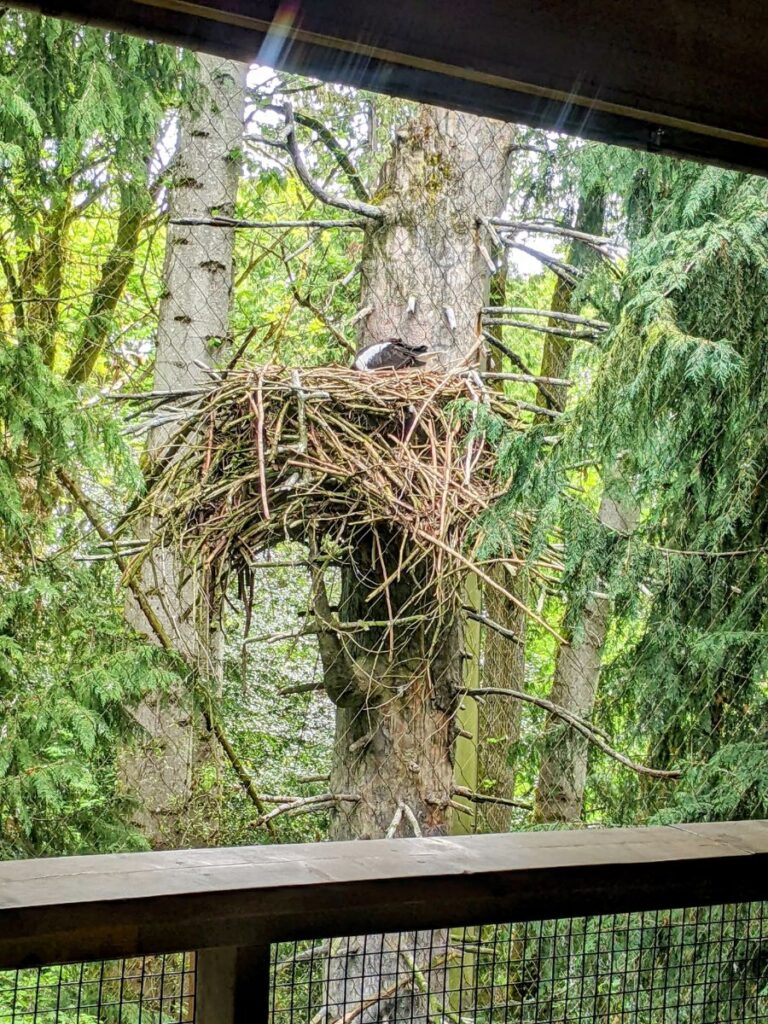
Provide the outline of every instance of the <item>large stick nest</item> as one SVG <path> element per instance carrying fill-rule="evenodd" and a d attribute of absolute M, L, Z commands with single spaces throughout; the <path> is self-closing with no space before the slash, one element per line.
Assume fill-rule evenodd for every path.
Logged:
<path fill-rule="evenodd" d="M 506 485 L 497 475 L 495 456 L 480 426 L 491 414 L 504 431 L 524 430 L 513 407 L 499 394 L 485 389 L 476 373 L 413 370 L 367 373 L 336 367 L 297 370 L 270 365 L 228 372 L 194 393 L 148 396 L 144 401 L 162 418 L 164 405 L 186 405 L 186 419 L 150 478 L 147 492 L 130 518 L 154 523 L 150 542 L 133 560 L 133 572 L 154 546 L 172 546 L 221 587 L 234 570 L 251 593 L 254 569 L 265 552 L 286 540 L 306 543 L 314 554 L 342 567 L 358 563 L 362 544 L 375 553 L 369 563 L 378 579 L 368 580 L 368 589 L 385 591 L 406 570 L 430 595 L 431 614 L 440 619 L 456 608 L 464 578 L 470 571 L 487 580 L 488 563 L 479 563 L 475 555 L 483 539 L 477 521 Z M 517 536 L 525 535 L 525 523 L 516 523 Z M 504 560 L 513 565 L 520 561 L 513 552 Z"/>

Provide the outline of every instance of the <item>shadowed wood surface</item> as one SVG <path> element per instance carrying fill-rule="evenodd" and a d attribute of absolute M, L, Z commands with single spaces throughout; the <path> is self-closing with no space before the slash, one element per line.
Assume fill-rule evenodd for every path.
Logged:
<path fill-rule="evenodd" d="M 614 0 L 556 0 L 532 4 L 491 0 L 455 0 L 440 5 L 440 15 L 428 0 L 414 0 L 405 7 L 366 0 L 308 0 L 302 5 L 274 0 L 29 0 L 21 5 L 94 24 L 125 29 L 191 47 L 439 105 L 574 133 L 610 142 L 690 156 L 759 171 L 768 171 L 768 92 L 764 87 L 764 41 L 768 36 L 768 6 L 758 0 L 734 0 L 706 5 L 693 0 L 639 0 L 632 4 L 616 4 Z"/>
<path fill-rule="evenodd" d="M 639 829 L 593 830 L 449 838 L 384 840 L 42 859 L 0 863 L 0 968 L 217 946 L 252 945 L 285 939 L 390 931 L 703 905 L 765 898 L 768 892 L 768 821 Z"/>

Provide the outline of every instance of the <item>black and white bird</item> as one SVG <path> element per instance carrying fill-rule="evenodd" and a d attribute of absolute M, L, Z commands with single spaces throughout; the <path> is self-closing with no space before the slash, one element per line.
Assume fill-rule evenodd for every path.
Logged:
<path fill-rule="evenodd" d="M 427 355 L 428 349 L 427 345 L 409 346 L 398 338 L 390 338 L 383 341 L 370 344 L 358 352 L 352 365 L 353 369 L 364 371 L 374 371 L 386 369 L 400 369 L 425 366 L 431 357 Z"/>

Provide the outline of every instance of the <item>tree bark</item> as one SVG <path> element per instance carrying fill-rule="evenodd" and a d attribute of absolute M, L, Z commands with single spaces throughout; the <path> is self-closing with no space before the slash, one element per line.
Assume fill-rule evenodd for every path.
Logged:
<path fill-rule="evenodd" d="M 175 219 L 233 216 L 239 179 L 246 65 L 205 55 L 198 56 L 203 97 L 199 108 L 185 110 L 181 118 L 179 143 L 169 200 L 171 221 L 167 232 L 163 295 L 159 311 L 154 390 L 184 389 L 199 383 L 205 376 L 204 366 L 213 365 L 228 347 L 233 274 L 234 231 L 206 226 L 178 226 Z M 196 773 L 202 764 L 213 761 L 214 741 L 195 709 L 190 688 L 181 681 L 167 695 L 146 700 L 133 713 L 142 730 L 141 740 L 122 759 L 123 784 L 139 803 L 137 822 L 154 847 L 200 844 L 211 838 L 211 816 L 193 808 Z M 216 609 L 209 606 L 205 579 L 188 579 L 170 551 L 160 549 L 145 563 L 141 583 L 152 608 L 180 655 L 198 677 L 217 685 L 220 662 L 214 625 Z M 150 434 L 148 455 L 149 465 L 161 453 L 174 427 L 161 425 Z M 129 599 L 126 612 L 129 623 L 153 640 L 154 634 L 138 604 Z"/>
<path fill-rule="evenodd" d="M 427 344 L 447 369 L 477 350 L 481 310 L 488 300 L 490 273 L 479 245 L 487 244 L 478 217 L 499 215 L 507 199 L 514 129 L 495 121 L 426 107 L 408 128 L 400 132 L 392 155 L 383 168 L 377 198 L 385 217 L 366 230 L 362 266 L 361 307 L 371 309 L 360 331 L 360 346 L 396 335 L 411 345 Z M 335 755 L 332 778 L 334 791 L 360 793 L 361 800 L 336 810 L 332 823 L 333 838 L 371 838 L 385 834 L 401 800 L 409 805 L 425 834 L 445 833 L 452 781 L 452 748 L 456 692 L 461 684 L 459 623 L 450 623 L 433 662 L 424 664 L 421 636 L 412 638 L 393 664 L 380 657 L 376 665 L 385 693 L 392 684 L 397 692 L 382 701 L 355 694 L 355 682 L 327 687 L 344 696 L 338 703 Z M 359 572 L 344 581 L 341 614 L 348 621 L 379 617 L 366 599 L 365 573 Z M 390 595 L 395 608 L 411 596 L 412 582 L 398 584 Z M 371 741 L 348 750 L 368 735 Z M 399 831 L 407 834 L 409 824 L 404 820 Z M 362 636 L 360 646 L 371 646 Z"/>
<path fill-rule="evenodd" d="M 513 798 L 515 794 L 516 776 L 513 750 L 520 738 L 521 708 L 518 703 L 503 697 L 486 697 L 479 710 L 478 743 L 478 786 L 490 795 Z M 485 594 L 487 616 L 517 636 L 515 641 L 492 630 L 485 631 L 483 674 L 486 686 L 525 690 L 527 618 L 522 610 L 494 591 Z M 569 374 L 575 342 L 571 339 L 547 335 L 543 347 L 539 373 L 543 376 L 565 378 Z M 603 228 L 605 197 L 601 190 L 593 190 L 581 198 L 575 220 L 576 229 L 597 234 Z M 496 804 L 485 804 L 478 807 L 477 828 L 478 832 L 508 832 L 513 819 L 513 808 Z M 562 412 L 567 405 L 568 387 L 547 385 L 538 389 L 536 404 Z M 563 278 L 557 277 L 549 308 L 555 312 L 571 312 L 574 286 Z M 592 252 L 574 242 L 565 261 L 577 267 L 589 266 L 594 256 Z M 521 574 L 515 582 L 515 594 L 526 604 L 528 599 L 528 584 Z M 502 292 L 494 300 L 493 305 L 505 306 L 505 297 Z M 548 325 L 558 329 L 563 323 L 553 318 Z"/>
<path fill-rule="evenodd" d="M 384 166 L 376 198 L 385 215 L 366 230 L 362 269 L 361 308 L 371 308 L 360 330 L 360 346 L 395 336 L 413 345 L 426 344 L 446 370 L 477 351 L 481 308 L 487 304 L 490 272 L 480 246 L 489 244 L 477 217 L 499 215 L 507 201 L 513 127 L 465 114 L 424 107 L 419 116 L 399 135 L 391 157 Z M 331 839 L 374 838 L 386 835 L 443 835 L 449 831 L 454 765 L 455 720 L 462 675 L 460 621 L 444 623 L 436 637 L 421 627 L 397 626 L 391 656 L 384 631 L 368 630 L 353 633 L 342 649 L 327 642 L 322 653 L 326 688 L 337 707 L 331 787 L 334 792 L 357 794 L 357 802 L 340 804 L 331 817 Z M 336 942 L 326 987 L 328 1020 L 336 1020 L 368 999 L 374 1000 L 358 1017 L 362 1024 L 439 1016 L 447 934 L 354 937 Z M 359 565 L 343 578 L 339 614 L 344 621 L 388 619 L 388 607 L 383 596 L 369 601 L 373 580 L 397 563 L 397 544 L 371 538 L 359 546 Z M 424 582 L 403 577 L 389 588 L 389 607 L 394 615 Z M 408 962 L 425 976 L 435 997 L 428 1001 L 416 983 Z M 396 975 L 411 982 L 384 996 Z"/>
<path fill-rule="evenodd" d="M 594 595 L 586 601 L 578 627 L 572 631 L 569 645 L 561 645 L 557 655 L 553 685 L 548 700 L 587 721 L 591 719 L 598 690 L 603 649 L 611 620 L 611 600 L 607 597 Z M 544 727 L 544 752 L 535 794 L 534 817 L 539 822 L 571 822 L 580 820 L 587 774 L 589 741 L 549 714 Z M 614 500 L 607 491 L 603 495 L 598 514 L 599 522 L 605 529 L 628 537 L 636 526 L 636 514 L 625 501 Z"/>
<path fill-rule="evenodd" d="M 515 773 L 513 749 L 520 736 L 521 708 L 519 703 L 503 697 L 487 695 L 478 703 L 476 745 L 477 756 L 476 789 L 488 796 L 515 797 Z M 497 591 L 486 587 L 484 594 L 485 611 L 489 618 L 514 634 L 518 638 L 514 641 L 491 629 L 485 629 L 483 639 L 482 679 L 484 685 L 497 688 L 525 689 L 525 644 L 527 621 L 525 613 Z M 513 818 L 513 809 L 507 806 L 490 802 L 477 804 L 474 830 L 479 833 L 504 833 L 509 831 Z M 491 280 L 490 305 L 503 307 L 506 303 L 506 285 L 508 269 L 507 250 L 494 254 L 503 261 L 500 270 Z M 520 600 L 527 603 L 527 587 L 522 575 L 510 581 L 503 567 L 493 566 L 489 574 L 506 588 L 511 585 Z M 500 350 L 491 349 L 492 370 L 502 371 L 503 359 Z M 502 327 L 489 328 L 501 341 Z M 503 381 L 496 385 L 503 389 Z"/>
<path fill-rule="evenodd" d="M 100 280 L 92 299 L 79 344 L 67 373 L 67 380 L 72 383 L 81 383 L 88 379 L 109 337 L 115 311 L 133 267 L 143 225 L 151 207 L 152 197 L 147 185 L 142 183 L 137 186 L 132 184 L 122 184 L 120 188 L 120 211 L 115 241 L 111 251 L 102 268 Z"/>

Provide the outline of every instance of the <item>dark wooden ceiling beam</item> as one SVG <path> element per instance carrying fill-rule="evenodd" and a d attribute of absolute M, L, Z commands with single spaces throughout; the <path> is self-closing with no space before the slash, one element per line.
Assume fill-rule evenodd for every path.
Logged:
<path fill-rule="evenodd" d="M 762 172 L 768 171 L 768 91 L 764 87 L 763 41 L 768 37 L 768 6 L 760 0 L 722 0 L 716 4 L 692 0 L 634 0 L 633 4 L 610 0 L 454 0 L 436 5 L 430 0 L 414 0 L 403 6 L 372 0 L 206 0 L 28 0 L 22 6 L 107 27 L 116 27 L 160 39 L 377 91 L 615 143 Z"/>

